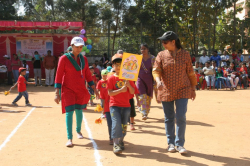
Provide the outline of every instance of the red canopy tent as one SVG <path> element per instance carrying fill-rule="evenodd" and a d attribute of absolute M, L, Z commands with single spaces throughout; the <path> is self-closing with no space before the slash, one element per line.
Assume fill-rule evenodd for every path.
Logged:
<path fill-rule="evenodd" d="M 45 21 L 43 22 L 39 21 L 33 22 L 35 21 L 0 21 L 0 63 L 3 64 L 5 63 L 3 56 L 7 55 L 11 56 L 11 60 L 13 58 L 13 54 L 16 53 L 16 37 L 30 37 L 34 38 L 45 37 L 52 37 L 53 39 L 53 55 L 57 57 L 58 56 L 59 56 L 61 52 L 66 51 L 67 48 L 70 44 L 71 39 L 75 36 L 79 36 L 76 34 L 63 34 L 49 33 L 45 34 L 29 33 L 1 33 L 1 31 L 16 30 L 24 30 L 22 31 L 31 30 L 36 30 L 34 29 L 43 30 L 48 30 L 52 29 L 57 30 L 70 30 L 79 31 L 84 28 L 83 27 L 83 22 L 57 22 Z M 32 62 L 28 62 L 28 64 L 30 68 L 30 77 L 33 77 L 33 67 Z M 42 66 L 42 74 L 44 78 L 44 70 Z"/>

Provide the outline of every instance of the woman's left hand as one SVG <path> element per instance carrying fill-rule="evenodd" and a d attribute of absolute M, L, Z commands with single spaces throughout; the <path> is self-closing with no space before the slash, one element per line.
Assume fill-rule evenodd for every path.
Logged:
<path fill-rule="evenodd" d="M 100 97 L 99 98 L 99 93 L 97 91 L 96 96 L 97 101 Z"/>
<path fill-rule="evenodd" d="M 192 90 L 191 95 L 191 100 L 193 100 L 194 101 L 196 97 L 196 91 L 194 90 Z"/>

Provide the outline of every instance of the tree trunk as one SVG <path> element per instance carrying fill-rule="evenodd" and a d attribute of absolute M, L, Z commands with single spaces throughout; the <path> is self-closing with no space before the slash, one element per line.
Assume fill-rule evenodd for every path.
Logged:
<path fill-rule="evenodd" d="M 115 29 L 113 41 L 112 54 L 113 56 L 114 54 L 114 49 L 116 36 L 118 25 L 119 18 L 120 10 L 120 5 L 117 10 L 116 24 Z"/>
<path fill-rule="evenodd" d="M 197 55 L 198 53 L 197 49 L 196 48 L 196 28 L 197 14 L 197 7 L 195 2 L 192 4 L 194 4 L 193 7 L 194 12 L 193 13 L 193 35 L 194 49 L 194 54 Z"/>
<path fill-rule="evenodd" d="M 234 0 L 234 20 L 233 24 L 234 30 L 234 42 L 233 49 L 237 48 L 236 47 L 236 0 Z"/>

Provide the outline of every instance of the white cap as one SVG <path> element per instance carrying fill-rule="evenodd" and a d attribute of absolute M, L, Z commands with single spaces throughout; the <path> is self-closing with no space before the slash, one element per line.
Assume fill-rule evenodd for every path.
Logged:
<path fill-rule="evenodd" d="M 5 58 L 9 58 L 9 56 L 7 55 L 2 56 Z"/>
<path fill-rule="evenodd" d="M 73 43 L 76 47 L 77 46 L 85 45 L 83 39 L 80 37 L 74 37 L 71 41 L 71 46 Z"/>

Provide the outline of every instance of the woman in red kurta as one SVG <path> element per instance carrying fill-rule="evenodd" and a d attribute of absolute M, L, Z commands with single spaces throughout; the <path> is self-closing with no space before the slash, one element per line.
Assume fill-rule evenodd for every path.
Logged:
<path fill-rule="evenodd" d="M 96 91 L 88 65 L 88 61 L 86 57 L 80 54 L 84 43 L 83 39 L 79 37 L 74 37 L 71 42 L 72 47 L 73 49 L 72 53 L 67 53 L 60 58 L 59 61 L 56 76 L 55 82 L 56 94 L 55 101 L 58 105 L 61 99 L 62 103 L 62 113 L 66 113 L 66 121 L 68 141 L 66 145 L 68 147 L 73 146 L 72 141 L 72 128 L 73 114 L 75 110 L 76 116 L 77 125 L 76 129 L 78 138 L 81 139 L 83 138 L 81 131 L 82 115 L 82 109 L 86 108 L 86 106 L 90 98 L 88 91 L 86 88 L 85 81 L 87 81 L 89 85 L 93 88 L 96 94 L 97 100 L 99 96 Z M 61 97 L 60 94 L 60 89 L 61 91 Z"/>

